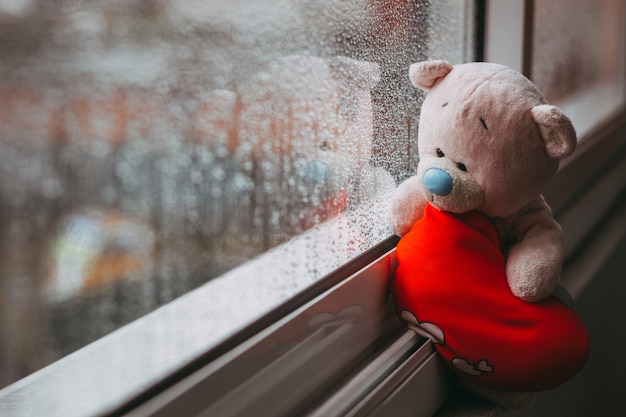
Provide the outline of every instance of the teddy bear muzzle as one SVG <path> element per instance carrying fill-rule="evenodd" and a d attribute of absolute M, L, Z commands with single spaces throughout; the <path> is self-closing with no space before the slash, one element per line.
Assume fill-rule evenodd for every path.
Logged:
<path fill-rule="evenodd" d="M 451 193 L 454 183 L 452 176 L 445 171 L 441 169 L 437 168 L 429 168 L 424 174 L 423 178 L 423 182 L 426 189 L 435 194 L 441 196 L 445 196 Z"/>

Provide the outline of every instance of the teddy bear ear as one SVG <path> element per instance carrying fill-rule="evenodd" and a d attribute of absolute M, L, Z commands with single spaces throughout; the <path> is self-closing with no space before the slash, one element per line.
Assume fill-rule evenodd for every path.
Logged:
<path fill-rule="evenodd" d="M 575 148 L 577 140 L 575 130 L 571 122 L 557 107 L 546 104 L 542 104 L 536 106 L 531 109 L 532 116 L 539 129 L 541 135 L 545 143 L 545 147 L 548 154 L 551 158 L 561 158 L 571 154 Z"/>
<path fill-rule="evenodd" d="M 424 61 L 412 64 L 409 70 L 409 77 L 414 86 L 424 91 L 428 92 L 438 79 L 444 77 L 452 70 L 453 66 L 449 62 L 441 60 L 434 60 L 430 61 Z"/>

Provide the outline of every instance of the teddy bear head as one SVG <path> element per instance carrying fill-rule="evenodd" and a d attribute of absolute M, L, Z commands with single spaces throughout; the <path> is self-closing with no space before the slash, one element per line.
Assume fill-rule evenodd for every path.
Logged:
<path fill-rule="evenodd" d="M 442 210 L 459 213 L 475 209 L 491 217 L 505 217 L 514 213 L 539 196 L 558 168 L 559 159 L 573 152 L 576 142 L 576 135 L 570 120 L 555 107 L 547 104 L 544 97 L 531 81 L 512 69 L 493 63 L 468 63 L 454 66 L 444 61 L 424 61 L 412 65 L 409 73 L 412 84 L 428 93 L 422 105 L 418 139 L 419 157 L 418 175 L 422 194 L 431 204 Z"/>

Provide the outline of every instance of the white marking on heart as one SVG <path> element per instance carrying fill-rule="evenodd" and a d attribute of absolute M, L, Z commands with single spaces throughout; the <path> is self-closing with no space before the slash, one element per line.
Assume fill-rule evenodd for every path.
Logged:
<path fill-rule="evenodd" d="M 402 310 L 400 315 L 403 320 L 407 322 L 407 326 L 418 334 L 424 337 L 431 339 L 433 343 L 438 344 L 445 344 L 445 335 L 443 331 L 435 324 L 431 322 L 420 322 L 416 316 L 411 312 L 407 310 Z"/>
<path fill-rule="evenodd" d="M 477 364 L 473 364 L 463 358 L 459 357 L 455 357 L 451 362 L 453 366 L 462 372 L 475 376 L 481 376 L 485 373 L 493 372 L 493 367 L 489 364 L 487 360 L 480 360 Z"/>

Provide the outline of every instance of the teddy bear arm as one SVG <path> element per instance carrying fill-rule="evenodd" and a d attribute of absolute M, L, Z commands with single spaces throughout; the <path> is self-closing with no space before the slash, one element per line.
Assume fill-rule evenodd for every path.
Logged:
<path fill-rule="evenodd" d="M 409 232 L 414 224 L 422 217 L 426 201 L 422 195 L 419 188 L 419 178 L 416 176 L 412 176 L 399 185 L 392 196 L 389 207 L 388 218 L 388 223 L 395 235 L 402 236 Z"/>
<path fill-rule="evenodd" d="M 506 266 L 507 279 L 512 292 L 518 297 L 526 301 L 535 302 L 547 297 L 552 294 L 559 282 L 564 255 L 562 229 L 552 216 L 551 210 L 543 198 L 540 197 L 527 206 L 516 216 L 510 232 L 516 242 L 509 248 Z"/>

